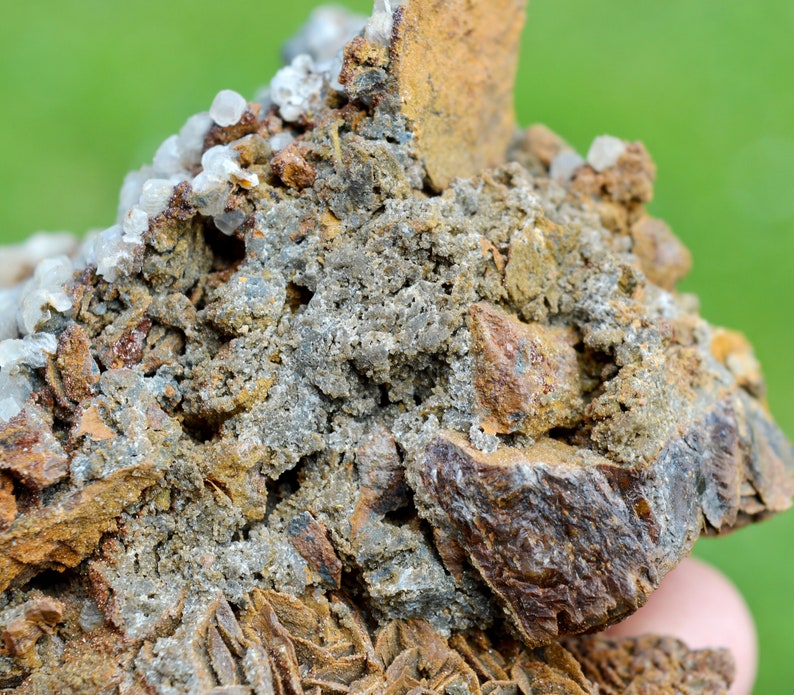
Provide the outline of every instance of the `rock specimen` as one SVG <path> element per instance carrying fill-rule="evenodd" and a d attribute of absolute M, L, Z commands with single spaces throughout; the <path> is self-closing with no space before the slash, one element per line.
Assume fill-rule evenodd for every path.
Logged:
<path fill-rule="evenodd" d="M 368 22 L 327 10 L 289 45 L 290 60 L 257 103 L 226 90 L 159 148 L 152 163 L 124 181 L 118 222 L 66 255 L 45 259 L 0 293 L 0 685 L 19 693 L 512 693 L 724 692 L 732 676 L 731 658 L 721 652 L 695 652 L 663 637 L 617 642 L 579 635 L 616 622 L 640 606 L 703 532 L 718 534 L 788 507 L 794 487 L 794 454 L 767 412 L 760 370 L 744 338 L 701 320 L 694 298 L 674 291 L 690 264 L 688 252 L 663 223 L 646 215 L 656 171 L 642 144 L 598 137 L 584 160 L 545 127 L 514 128 L 511 95 L 523 2 L 389 2 L 382 0 Z"/>

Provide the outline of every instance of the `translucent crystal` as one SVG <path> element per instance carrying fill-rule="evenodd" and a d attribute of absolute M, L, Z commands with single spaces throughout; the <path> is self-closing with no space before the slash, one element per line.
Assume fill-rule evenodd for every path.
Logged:
<path fill-rule="evenodd" d="M 221 177 L 228 176 L 238 171 L 240 167 L 237 161 L 238 153 L 227 145 L 218 145 L 209 149 L 202 155 L 201 164 L 204 171 L 211 175 Z"/>
<path fill-rule="evenodd" d="M 17 312 L 20 298 L 23 288 L 22 284 L 14 287 L 0 290 L 0 340 L 18 337 L 17 316 Z"/>
<path fill-rule="evenodd" d="M 46 365 L 48 355 L 54 354 L 57 348 L 57 340 L 54 335 L 43 333 L 36 333 L 21 339 L 9 339 L 0 341 L 0 421 L 7 421 L 18 414 L 33 390 L 27 368 L 39 369 Z"/>
<path fill-rule="evenodd" d="M 134 254 L 139 244 L 130 243 L 123 240 L 123 231 L 121 225 L 114 225 L 98 234 L 94 242 L 93 256 L 95 260 L 97 273 L 110 283 L 116 281 L 120 273 L 126 273 L 130 272 Z"/>
<path fill-rule="evenodd" d="M 173 184 L 171 180 L 159 178 L 152 178 L 143 183 L 139 203 L 139 207 L 151 217 L 155 217 L 166 210 L 173 192 Z"/>
<path fill-rule="evenodd" d="M 216 96 L 210 108 L 209 114 L 213 121 L 222 127 L 226 127 L 234 125 L 238 123 L 247 109 L 247 100 L 235 91 L 226 89 L 219 92 Z"/>
<path fill-rule="evenodd" d="M 193 203 L 203 215 L 216 215 L 222 212 L 230 192 L 228 183 L 233 183 L 247 189 L 257 186 L 259 182 L 258 176 L 241 168 L 238 162 L 239 153 L 228 145 L 219 145 L 206 150 L 201 159 L 203 171 L 196 176 L 191 183 L 194 198 Z"/>
<path fill-rule="evenodd" d="M 138 204 L 144 183 L 154 177 L 154 172 L 151 166 L 145 166 L 140 169 L 129 172 L 125 177 L 120 191 L 117 221 L 121 221 L 131 207 Z"/>
<path fill-rule="evenodd" d="M 191 204 L 195 206 L 199 213 L 206 216 L 214 216 L 223 212 L 231 192 L 231 185 L 226 178 L 222 178 L 203 170 L 191 182 Z"/>
<path fill-rule="evenodd" d="M 373 12 L 364 29 L 364 36 L 368 41 L 386 46 L 390 43 L 392 34 L 393 22 L 393 12 L 406 4 L 406 0 L 375 0 Z"/>
<path fill-rule="evenodd" d="M 200 162 L 205 137 L 212 124 L 212 119 L 208 112 L 201 112 L 190 117 L 180 131 L 178 137 L 178 144 L 183 166 L 187 168 L 191 168 Z"/>
<path fill-rule="evenodd" d="M 223 233 L 230 236 L 244 221 L 246 217 L 245 211 L 240 210 L 233 210 L 215 216 L 213 220 L 217 228 Z"/>
<path fill-rule="evenodd" d="M 269 143 L 273 152 L 277 152 L 283 149 L 293 142 L 295 138 L 293 134 L 287 131 L 282 132 L 274 135 L 270 138 Z"/>
<path fill-rule="evenodd" d="M 153 168 L 158 175 L 165 177 L 170 177 L 182 173 L 183 169 L 182 162 L 182 158 L 179 146 L 179 135 L 172 135 L 162 143 L 155 154 L 153 161 Z"/>
<path fill-rule="evenodd" d="M 5 373 L 11 373 L 23 366 L 34 368 L 41 368 L 45 366 L 47 361 L 47 356 L 55 353 L 57 349 L 57 340 L 54 335 L 47 333 L 33 333 L 21 339 L 11 339 L 0 341 L 0 368 Z"/>
<path fill-rule="evenodd" d="M 122 233 L 123 231 L 122 241 L 130 243 L 140 243 L 142 239 L 142 235 L 148 230 L 149 220 L 148 214 L 140 208 L 136 206 L 131 208 L 125 216 L 122 222 Z"/>
<path fill-rule="evenodd" d="M 72 263 L 68 257 L 62 255 L 40 261 L 37 265 L 33 277 L 25 284 L 20 297 L 17 315 L 17 323 L 20 334 L 26 335 L 35 332 L 41 322 L 49 320 L 51 313 L 50 309 L 54 309 L 59 312 L 65 312 L 72 308 L 72 300 L 63 289 L 63 285 L 67 283 L 72 279 L 73 269 Z"/>
<path fill-rule="evenodd" d="M 367 23 L 364 32 L 365 38 L 372 43 L 377 43 L 383 45 L 388 45 L 392 33 L 393 23 L 392 14 L 385 12 L 375 12 Z"/>
<path fill-rule="evenodd" d="M 551 178 L 560 181 L 569 181 L 574 171 L 583 164 L 585 160 L 577 153 L 571 150 L 566 150 L 555 156 L 551 163 L 549 174 Z"/>
<path fill-rule="evenodd" d="M 5 395 L 10 393 L 14 388 L 7 378 L 0 374 L 0 393 L 4 394 L 0 399 L 0 421 L 7 422 L 18 414 L 21 410 L 21 405 L 33 389 L 28 390 L 26 394 L 23 390 L 18 391 L 13 395 Z"/>
<path fill-rule="evenodd" d="M 615 165 L 626 150 L 626 145 L 621 139 L 608 135 L 603 135 L 595 138 L 587 154 L 587 163 L 599 173 L 610 167 Z"/>
<path fill-rule="evenodd" d="M 96 241 L 100 233 L 98 230 L 91 230 L 85 237 L 74 259 L 74 266 L 76 270 L 85 268 L 90 266 L 96 267 L 95 247 Z"/>
<path fill-rule="evenodd" d="M 26 269 L 32 268 L 38 261 L 49 256 L 74 253 L 78 245 L 78 240 L 74 235 L 64 232 L 51 233 L 47 232 L 38 232 L 21 243 L 0 248 L 0 254 L 2 254 L 2 264 L 0 264 L 0 287 L 11 286 L 26 276 Z"/>

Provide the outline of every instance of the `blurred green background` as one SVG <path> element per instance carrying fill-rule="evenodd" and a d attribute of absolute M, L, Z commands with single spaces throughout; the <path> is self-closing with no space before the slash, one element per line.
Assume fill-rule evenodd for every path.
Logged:
<path fill-rule="evenodd" d="M 545 122 L 584 153 L 593 137 L 604 132 L 644 141 L 658 164 L 659 176 L 652 212 L 668 221 L 694 253 L 695 268 L 684 287 L 701 295 L 703 314 L 713 322 L 743 329 L 755 345 L 769 382 L 769 403 L 786 433 L 794 435 L 794 375 L 789 362 L 794 333 L 794 17 L 793 0 L 767 0 L 757 3 L 722 0 L 673 0 L 642 3 L 631 0 L 532 0 L 522 54 L 518 100 L 520 122 Z M 218 89 L 231 87 L 250 97 L 278 68 L 280 46 L 317 3 L 306 0 L 223 5 L 205 0 L 126 0 L 31 0 L 4 7 L 0 32 L 0 242 L 17 241 L 40 229 L 82 232 L 112 224 L 123 173 L 150 160 L 158 143 L 181 126 L 188 115 L 207 108 Z M 794 693 L 794 512 L 720 541 L 701 541 L 696 552 L 724 569 L 744 592 L 759 623 L 762 668 L 756 693 Z M 348 7 L 368 12 L 368 0 L 350 0 Z"/>

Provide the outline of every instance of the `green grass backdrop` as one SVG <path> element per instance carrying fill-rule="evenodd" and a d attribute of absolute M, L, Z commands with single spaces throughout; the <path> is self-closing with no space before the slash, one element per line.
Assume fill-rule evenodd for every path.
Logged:
<path fill-rule="evenodd" d="M 609 133 L 646 142 L 659 167 L 654 213 L 666 219 L 694 252 L 695 268 L 684 287 L 701 295 L 703 314 L 713 322 L 743 329 L 755 344 L 769 383 L 769 403 L 786 433 L 794 435 L 794 375 L 789 362 L 794 333 L 794 3 L 789 0 L 766 0 L 756 3 L 721 0 L 673 0 L 641 3 L 634 0 L 532 0 L 521 60 L 517 109 L 522 123 L 543 121 L 584 152 L 595 135 Z M 225 4 L 203 0 L 79 0 L 32 0 L 4 8 L 0 31 L 0 242 L 12 242 L 40 229 L 82 232 L 112 224 L 123 173 L 150 160 L 159 142 L 179 128 L 189 114 L 206 109 L 219 88 L 233 88 L 249 96 L 272 76 L 279 63 L 279 48 L 316 3 L 311 0 Z M 744 592 L 759 623 L 761 666 L 757 694 L 794 692 L 794 512 L 725 539 L 700 542 L 696 552 L 724 569 Z M 349 0 L 351 8 L 368 12 L 369 0 Z"/>

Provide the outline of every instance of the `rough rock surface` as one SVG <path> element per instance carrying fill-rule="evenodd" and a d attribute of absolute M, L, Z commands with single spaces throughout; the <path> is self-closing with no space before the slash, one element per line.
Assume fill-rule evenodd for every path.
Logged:
<path fill-rule="evenodd" d="M 733 668 L 724 652 L 691 652 L 672 639 L 618 641 L 572 636 L 604 627 L 636 610 L 703 532 L 718 534 L 788 507 L 794 487 L 794 453 L 766 409 L 760 369 L 743 337 L 703 321 L 694 298 L 674 291 L 691 261 L 668 227 L 646 214 L 656 170 L 642 144 L 599 139 L 585 162 L 544 126 L 493 134 L 487 157 L 472 144 L 445 160 L 450 135 L 428 127 L 438 102 L 406 103 L 410 52 L 442 31 L 434 4 L 377 2 L 375 14 L 335 60 L 296 54 L 257 103 L 226 90 L 158 149 L 153 164 L 127 177 L 118 222 L 71 254 L 42 262 L 23 283 L 0 290 L 0 659 L 0 687 L 21 693 L 510 693 L 725 692 Z M 463 138 L 502 115 L 512 124 L 509 69 L 474 81 L 473 115 L 456 123 Z M 476 56 L 484 35 L 462 32 L 460 55 Z M 493 2 L 499 6 L 520 24 L 521 2 Z"/>

